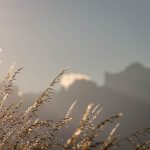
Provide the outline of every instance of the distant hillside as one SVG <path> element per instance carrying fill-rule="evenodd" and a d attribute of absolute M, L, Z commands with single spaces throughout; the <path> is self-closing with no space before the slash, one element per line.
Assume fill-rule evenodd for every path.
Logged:
<path fill-rule="evenodd" d="M 124 115 L 120 122 L 121 122 L 120 130 L 123 135 L 127 134 L 135 130 L 140 129 L 146 127 L 150 127 L 150 121 L 149 117 L 150 111 L 150 69 L 146 68 L 138 63 L 136 63 L 129 66 L 122 72 L 116 74 L 106 73 L 105 81 L 105 85 L 102 87 L 100 87 L 95 83 L 91 81 L 81 80 L 76 82 L 70 86 L 67 90 L 62 87 L 60 91 L 55 94 L 51 104 L 47 104 L 43 108 L 41 113 L 41 117 L 44 118 L 54 119 L 58 119 L 62 118 L 67 111 L 71 104 L 76 100 L 78 100 L 77 106 L 75 108 L 76 119 L 80 119 L 79 118 L 88 104 L 91 103 L 99 104 L 105 108 L 99 118 L 100 120 L 104 118 L 112 115 L 119 112 L 123 112 Z M 20 98 L 27 101 L 24 102 L 26 106 L 33 103 L 38 94 L 26 93 Z M 73 123 L 70 130 L 72 130 L 78 124 Z M 10 101 L 18 99 L 17 96 L 13 96 L 13 100 L 10 96 Z M 68 134 L 72 134 L 69 131 Z M 17 90 L 16 93 L 17 95 Z"/>
<path fill-rule="evenodd" d="M 143 66 L 139 63 L 135 63 L 129 66 L 123 71 L 119 73 L 113 74 L 106 72 L 105 77 L 105 86 L 121 92 L 131 96 L 136 97 L 141 99 L 150 101 L 150 69 Z"/>
<path fill-rule="evenodd" d="M 63 88 L 55 94 L 54 99 L 52 106 L 48 106 L 45 110 L 44 117 L 47 111 L 51 111 L 53 115 L 55 114 L 55 117 L 61 118 L 61 117 L 67 110 L 72 103 L 76 100 L 78 100 L 78 103 L 76 107 L 76 111 L 77 116 L 81 116 L 87 104 L 94 102 L 94 103 L 99 104 L 104 107 L 103 114 L 99 117 L 101 118 L 110 116 L 115 113 L 119 112 L 123 112 L 124 116 L 121 121 L 121 126 L 120 128 L 123 134 L 126 134 L 134 130 L 150 126 L 150 118 L 149 120 L 150 108 L 150 70 L 144 67 L 141 64 L 137 63 L 129 66 L 122 72 L 113 75 L 106 73 L 105 85 L 103 87 L 99 87 L 95 82 L 84 80 L 77 81 L 72 85 L 67 90 Z"/>

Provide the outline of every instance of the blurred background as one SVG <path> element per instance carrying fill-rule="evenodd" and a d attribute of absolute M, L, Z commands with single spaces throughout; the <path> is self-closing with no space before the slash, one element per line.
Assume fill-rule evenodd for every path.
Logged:
<path fill-rule="evenodd" d="M 0 0 L 0 45 L 1 51 L 0 56 L 1 64 L 0 68 L 1 80 L 14 60 L 18 66 L 23 66 L 24 68 L 21 74 L 16 81 L 15 94 L 9 98 L 14 101 L 19 98 L 26 100 L 26 104 L 32 104 L 34 100 L 39 94 L 60 71 L 67 67 L 72 67 L 63 78 L 60 87 L 56 89 L 55 95 L 51 105 L 47 105 L 40 115 L 44 118 L 50 117 L 58 119 L 63 117 L 66 111 L 73 102 L 73 101 L 78 100 L 76 115 L 80 116 L 87 105 L 92 102 L 99 104 L 104 107 L 103 117 L 119 112 L 123 112 L 124 116 L 122 120 L 120 129 L 124 135 L 134 130 L 150 126 L 150 121 L 149 117 L 150 111 L 150 8 L 150 0 L 127 0 L 123 1 L 117 0 L 110 1 L 100 0 L 90 1 L 92 0 L 76 0 L 72 1 L 68 0 L 23 0 L 15 0 L 11 1 L 7 0 Z"/>

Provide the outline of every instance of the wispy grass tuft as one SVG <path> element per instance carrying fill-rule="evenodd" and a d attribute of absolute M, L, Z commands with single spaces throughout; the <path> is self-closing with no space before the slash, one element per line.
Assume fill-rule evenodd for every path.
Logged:
<path fill-rule="evenodd" d="M 117 128 L 119 127 L 119 123 L 115 123 L 122 115 L 122 113 L 119 113 L 95 125 L 95 121 L 103 108 L 99 107 L 99 105 L 89 104 L 86 109 L 84 114 L 79 123 L 78 127 L 67 141 L 62 144 L 59 136 L 60 130 L 67 125 L 76 117 L 72 115 L 72 111 L 77 102 L 76 100 L 67 111 L 66 115 L 62 119 L 58 121 L 52 120 L 41 120 L 37 113 L 40 107 L 51 100 L 53 96 L 54 90 L 55 85 L 60 82 L 63 75 L 68 69 L 62 70 L 58 75 L 41 94 L 29 108 L 24 112 L 22 112 L 23 105 L 23 101 L 21 101 L 17 104 L 13 103 L 8 106 L 5 105 L 5 100 L 7 100 L 8 95 L 13 93 L 12 87 L 17 75 L 19 74 L 22 69 L 21 67 L 15 71 L 14 69 L 14 65 L 12 65 L 9 70 L 7 75 L 3 80 L 0 87 L 0 150 L 48 150 L 53 149 L 76 150 L 85 150 L 94 149 L 103 150 L 114 149 L 119 147 L 121 150 L 121 143 L 124 141 L 133 146 L 133 149 L 140 150 L 145 150 L 150 149 L 150 141 L 148 137 L 150 130 L 150 128 L 145 128 L 147 129 L 137 131 L 126 137 L 120 140 L 116 132 Z M 116 124 L 107 137 L 102 140 L 101 133 L 108 124 Z M 143 142 L 143 138 L 139 137 L 144 136 L 145 140 Z"/>

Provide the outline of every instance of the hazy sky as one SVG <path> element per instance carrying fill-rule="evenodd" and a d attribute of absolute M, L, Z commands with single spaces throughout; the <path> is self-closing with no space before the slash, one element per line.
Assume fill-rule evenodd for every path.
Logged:
<path fill-rule="evenodd" d="M 19 67 L 23 65 L 24 69 L 22 73 L 19 77 L 17 83 L 23 91 L 39 91 L 49 83 L 57 74 L 60 70 L 68 66 L 71 66 L 71 72 L 84 74 L 90 76 L 91 79 L 99 83 L 103 81 L 104 72 L 107 70 L 112 72 L 116 72 L 121 70 L 132 62 L 141 62 L 146 66 L 150 67 L 150 0 L 0 0 L 0 46 L 3 50 L 0 56 L 2 62 L 0 72 L 2 74 L 7 71 L 8 67 L 14 59 Z"/>

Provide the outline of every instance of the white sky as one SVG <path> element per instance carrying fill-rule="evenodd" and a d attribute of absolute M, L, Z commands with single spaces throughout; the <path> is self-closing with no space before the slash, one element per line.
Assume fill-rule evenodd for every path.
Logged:
<path fill-rule="evenodd" d="M 91 77 L 91 79 L 101 84 L 103 81 L 104 73 L 107 69 L 112 72 L 116 72 L 121 70 L 125 67 L 133 62 L 140 62 L 150 67 L 150 29 L 149 31 L 150 23 L 150 0 L 130 0 L 122 1 L 118 0 L 108 1 L 101 0 L 97 1 L 85 0 L 76 0 L 72 1 L 68 0 L 59 0 L 55 1 L 43 0 L 45 1 L 37 0 L 15 0 L 11 1 L 5 0 L 0 0 L 0 46 L 3 50 L 0 55 L 0 59 L 2 61 L 0 73 L 4 74 L 14 60 L 17 62 L 18 66 L 23 66 L 24 68 L 22 75 L 18 77 L 17 83 L 23 91 L 39 91 L 45 87 L 57 74 L 62 69 L 71 66 L 71 72 L 87 75 Z"/>

